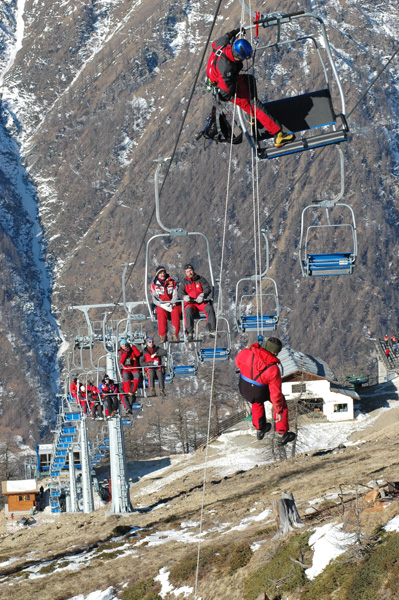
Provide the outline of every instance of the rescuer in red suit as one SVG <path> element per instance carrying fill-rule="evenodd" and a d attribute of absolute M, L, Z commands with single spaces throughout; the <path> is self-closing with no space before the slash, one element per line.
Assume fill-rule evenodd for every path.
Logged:
<path fill-rule="evenodd" d="M 245 39 L 241 37 L 234 39 L 243 30 L 235 29 L 215 41 L 212 45 L 212 51 L 207 64 L 207 75 L 211 83 L 218 87 L 218 98 L 223 101 L 230 101 L 240 107 L 244 112 L 257 119 L 274 138 L 275 147 L 281 147 L 294 141 L 296 135 L 284 133 L 280 125 L 269 113 L 266 107 L 257 97 L 255 77 L 248 74 L 239 74 L 243 67 L 243 60 L 251 58 L 253 51 L 251 44 Z"/>
<path fill-rule="evenodd" d="M 236 358 L 235 363 L 240 372 L 239 390 L 242 395 L 252 406 L 252 422 L 257 431 L 257 437 L 260 441 L 272 427 L 266 420 L 264 402 L 268 401 L 272 402 L 278 438 L 278 445 L 282 446 L 294 440 L 296 435 L 289 431 L 288 408 L 281 389 L 282 385 L 281 371 L 279 367 L 280 362 L 277 356 L 283 346 L 279 338 L 270 338 L 264 342 L 262 347 L 259 343 L 255 343 L 239 352 Z"/>
<path fill-rule="evenodd" d="M 156 305 L 156 310 L 158 325 L 158 332 L 162 343 L 167 342 L 167 326 L 168 319 L 169 317 L 174 328 L 174 332 L 172 338 L 175 342 L 179 341 L 180 321 L 182 314 L 181 306 L 178 302 L 177 291 L 177 284 L 169 275 L 166 271 L 165 267 L 159 266 L 156 271 L 156 274 L 150 287 L 150 291 L 153 303 Z"/>

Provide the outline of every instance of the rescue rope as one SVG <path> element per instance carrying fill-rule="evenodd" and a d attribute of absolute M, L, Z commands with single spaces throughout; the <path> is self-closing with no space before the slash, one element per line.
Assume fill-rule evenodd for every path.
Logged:
<path fill-rule="evenodd" d="M 208 457 L 212 411 L 215 392 L 216 356 L 216 351 L 218 331 L 218 319 L 216 318 L 216 328 L 214 342 L 209 404 L 207 430 L 203 475 L 203 481 L 201 505 L 200 516 L 199 537 L 198 544 L 194 594 L 194 600 L 197 600 L 200 555 L 201 545 L 201 539 L 203 524 L 204 507 L 205 503 L 206 483 Z M 223 270 L 226 242 L 226 237 L 228 217 L 228 209 L 230 197 L 230 186 L 232 167 L 233 134 L 230 139 L 228 169 L 223 224 L 220 265 L 219 274 L 220 272 L 218 287 L 218 301 L 216 317 L 222 312 L 222 284 L 224 271 Z M 235 121 L 236 105 L 233 103 L 233 114 L 232 121 L 233 127 Z"/>

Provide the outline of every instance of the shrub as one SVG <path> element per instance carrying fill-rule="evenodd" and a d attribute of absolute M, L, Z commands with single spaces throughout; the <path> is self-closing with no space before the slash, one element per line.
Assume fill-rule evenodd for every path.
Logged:
<path fill-rule="evenodd" d="M 159 585 L 154 582 L 152 578 L 146 578 L 131 586 L 124 590 L 122 594 L 122 600 L 162 600 L 162 599 L 157 592 Z"/>
<path fill-rule="evenodd" d="M 302 587 L 307 581 L 303 568 L 298 564 L 293 562 L 291 558 L 304 561 L 303 555 L 311 552 L 308 545 L 310 533 L 294 535 L 287 540 L 281 543 L 272 559 L 267 563 L 249 575 L 244 582 L 244 596 L 245 600 L 253 600 L 258 597 L 261 593 L 265 592 L 272 597 L 273 591 L 277 588 L 273 582 L 278 581 L 278 589 L 279 593 L 285 592 L 290 592 Z"/>
<path fill-rule="evenodd" d="M 199 578 L 204 577 L 212 568 L 216 570 L 221 574 L 227 574 L 232 575 L 233 573 L 247 564 L 251 558 L 252 552 L 247 542 L 235 545 L 220 547 L 207 547 L 201 548 L 199 560 Z M 195 575 L 197 567 L 197 558 L 198 552 L 197 550 L 187 555 L 170 569 L 170 581 L 175 585 L 186 582 Z"/>

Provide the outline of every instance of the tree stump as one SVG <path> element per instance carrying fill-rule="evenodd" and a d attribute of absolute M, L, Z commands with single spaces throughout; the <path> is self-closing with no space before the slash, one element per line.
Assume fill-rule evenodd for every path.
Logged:
<path fill-rule="evenodd" d="M 303 526 L 303 521 L 300 516 L 297 509 L 292 492 L 288 494 L 283 492 L 280 500 L 273 502 L 273 509 L 275 516 L 278 530 L 273 539 L 277 539 L 286 535 L 295 528 Z"/>

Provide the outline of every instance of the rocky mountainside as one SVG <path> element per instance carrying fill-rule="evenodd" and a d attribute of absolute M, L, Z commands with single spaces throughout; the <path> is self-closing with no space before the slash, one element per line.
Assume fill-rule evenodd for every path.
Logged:
<path fill-rule="evenodd" d="M 150 235 L 160 231 L 154 216 L 154 161 L 173 152 L 217 3 L 185 0 L 152 2 L 103 0 L 78 2 L 66 1 L 9 0 L 2 9 L 1 58 L 2 78 L 0 167 L 2 195 L 1 246 L 2 266 L 1 330 L 3 369 L 1 376 L 2 427 L 35 437 L 53 417 L 63 339 L 71 343 L 83 321 L 81 314 L 67 310 L 70 305 L 115 302 L 120 299 L 122 263 L 135 262 L 129 273 L 128 300 L 141 300 L 144 296 L 144 248 Z M 260 222 L 267 226 L 271 256 L 271 275 L 277 281 L 282 309 L 278 334 L 289 346 L 324 359 L 341 377 L 348 372 L 373 369 L 373 337 L 397 330 L 398 214 L 398 61 L 394 59 L 363 100 L 362 95 L 398 47 L 399 13 L 395 2 L 321 2 L 288 0 L 284 11 L 310 10 L 324 18 L 346 97 L 351 131 L 349 143 L 345 144 L 346 199 L 355 211 L 358 231 L 359 257 L 352 277 L 302 279 L 298 259 L 301 212 L 313 199 L 337 194 L 339 186 L 338 162 L 333 148 L 276 159 L 259 165 Z M 203 84 L 203 67 L 160 199 L 164 225 L 204 232 L 210 237 L 214 274 L 219 277 L 225 209 L 227 222 L 222 281 L 225 314 L 232 320 L 235 284 L 240 277 L 254 273 L 251 156 L 247 145 L 234 147 L 227 211 L 225 206 L 228 171 L 228 148 L 193 141 L 208 112 L 211 100 Z M 289 56 L 283 69 L 276 52 L 258 73 L 259 93 L 270 100 L 302 92 L 302 77 L 317 80 L 318 74 L 305 68 L 306 51 L 297 57 Z M 174 275 L 181 275 L 182 266 L 188 259 L 206 274 L 204 249 L 180 240 L 175 244 L 158 244 L 151 255 L 151 268 L 162 261 Z M 239 24 L 242 6 L 237 2 L 222 5 L 211 39 Z M 265 0 L 258 9 L 266 13 L 276 9 L 275 3 Z M 235 347 L 246 342 L 234 334 Z"/>

